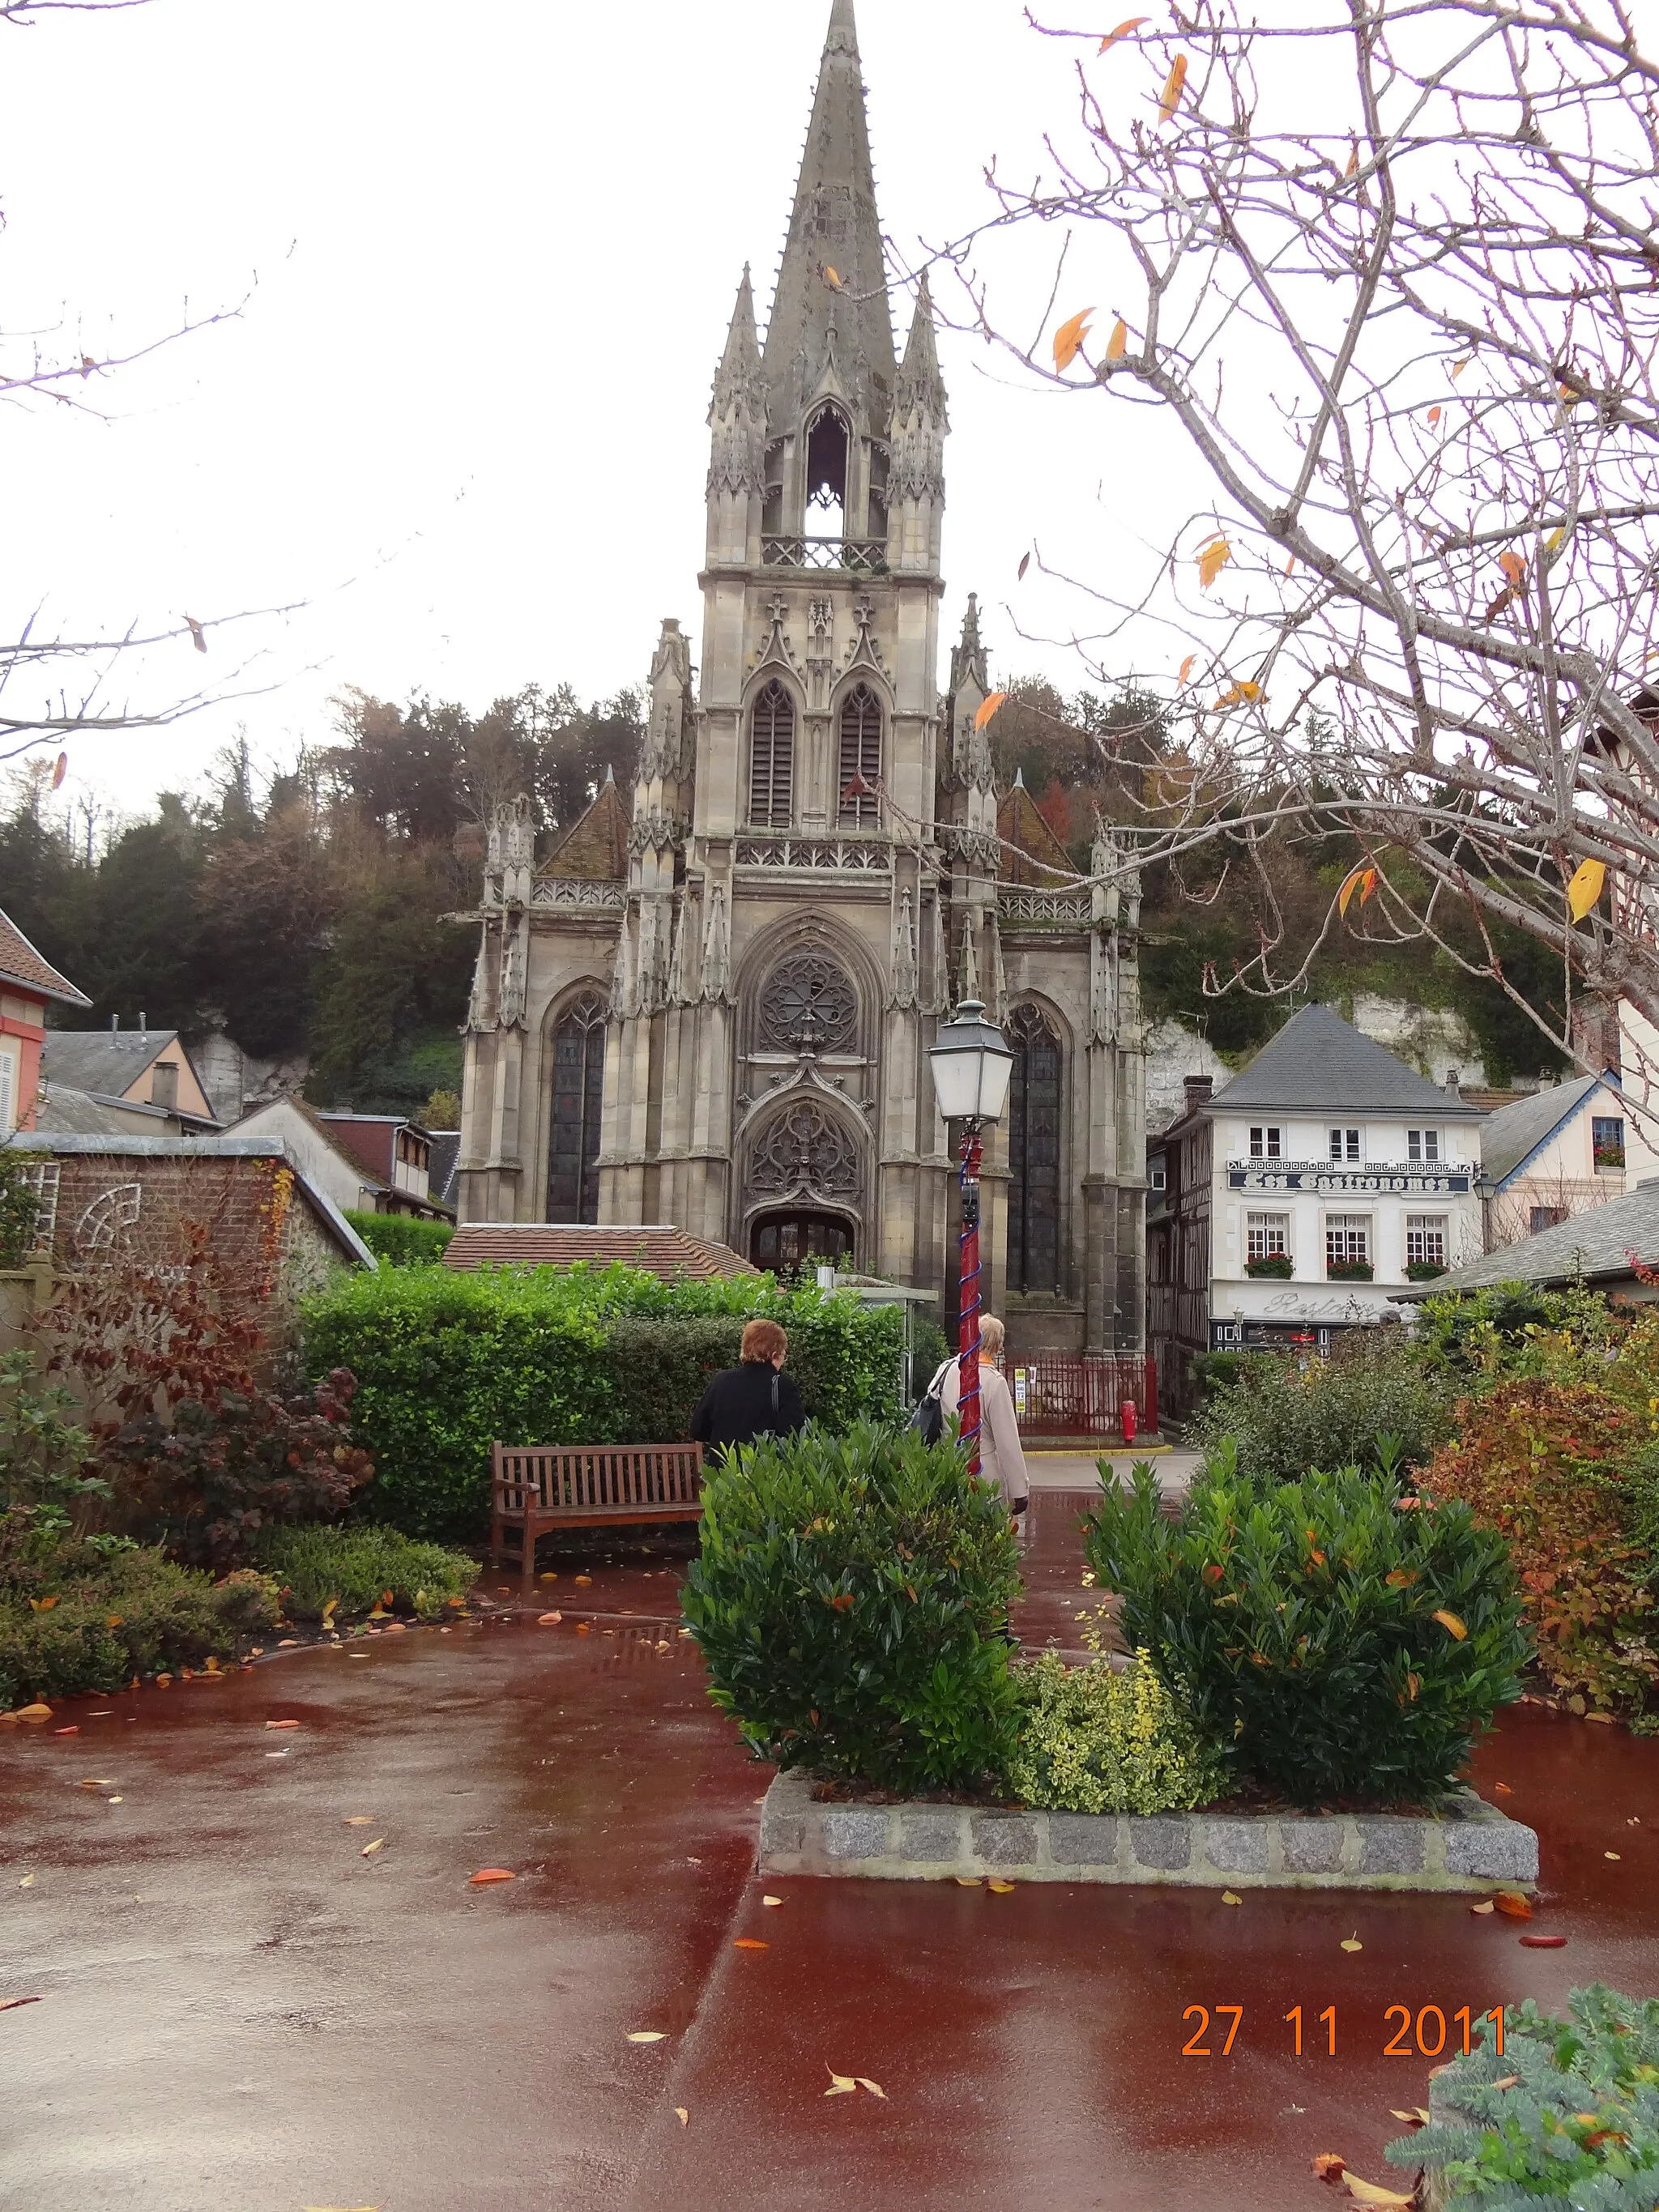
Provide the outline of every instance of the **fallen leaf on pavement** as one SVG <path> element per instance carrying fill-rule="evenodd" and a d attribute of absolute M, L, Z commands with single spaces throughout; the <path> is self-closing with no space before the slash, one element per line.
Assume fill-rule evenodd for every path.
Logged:
<path fill-rule="evenodd" d="M 857 2084 L 854 2077 L 847 2077 L 837 2075 L 826 2064 L 826 2069 L 830 2075 L 830 2086 L 823 2094 L 826 2097 L 842 2094 L 855 2094 Z"/>
<path fill-rule="evenodd" d="M 358 1815 L 360 1816 L 346 1816 L 343 1825 L 353 1826 L 373 1825 L 374 1816 Z"/>
<path fill-rule="evenodd" d="M 35 1875 L 32 1873 L 21 1878 L 18 1884 L 19 1887 L 26 1887 L 33 1886 L 35 1880 Z"/>
<path fill-rule="evenodd" d="M 118 1795 L 108 1798 L 106 1802 L 111 1804 L 118 1804 L 124 1802 L 124 1798 Z"/>
<path fill-rule="evenodd" d="M 688 2108 L 678 2107 L 674 2108 L 677 2116 L 683 2126 L 688 2125 L 690 2115 Z"/>
<path fill-rule="evenodd" d="M 665 2031 L 635 2031 L 628 2033 L 626 2039 L 634 2044 L 652 2044 L 665 2039 Z"/>
<path fill-rule="evenodd" d="M 1472 1905 L 1469 1908 L 1470 1912 L 1476 1915 L 1489 1915 L 1493 1913 L 1495 1909 L 1493 1901 L 1489 1899 Z"/>
<path fill-rule="evenodd" d="M 1501 1794 L 1513 1794 L 1510 1785 L 1499 1782 L 1493 1785 L 1496 1791 Z"/>
<path fill-rule="evenodd" d="M 16 1718 L 31 1722 L 44 1722 L 51 1717 L 52 1710 L 47 1704 L 36 1703 L 17 1709 Z"/>
<path fill-rule="evenodd" d="M 79 1730 L 78 1725 L 70 1725 L 57 1729 L 53 1732 L 56 1736 L 69 1736 L 78 1735 Z"/>
<path fill-rule="evenodd" d="M 1524 1935 L 1518 1939 L 1522 1947 L 1538 1948 L 1564 1948 L 1568 1941 L 1565 1936 L 1556 1935 Z"/>
<path fill-rule="evenodd" d="M 1419 2124 L 1419 2117 L 1415 2110 L 1407 2110 L 1397 2108 L 1390 2108 L 1392 2118 L 1414 2124 Z"/>
<path fill-rule="evenodd" d="M 488 1868 L 476 1872 L 470 1879 L 469 1886 L 484 1886 L 509 1881 L 515 1878 L 514 1871 L 497 1868 Z"/>
<path fill-rule="evenodd" d="M 1508 1917 L 1524 1920 L 1532 1918 L 1532 1907 L 1526 1896 L 1511 1893 L 1499 1893 L 1492 1899 L 1496 1910 Z"/>
<path fill-rule="evenodd" d="M 585 1588 L 592 1586 L 592 1577 L 586 1575 L 579 1575 L 574 1577 L 575 1586 Z"/>
<path fill-rule="evenodd" d="M 78 1785 L 85 1790 L 99 1790 L 114 1787 L 113 1778 L 82 1778 Z"/>
<path fill-rule="evenodd" d="M 268 1719 L 265 1724 L 266 1729 L 297 1729 L 301 1724 L 297 1719 Z"/>
<path fill-rule="evenodd" d="M 33 1995 L 0 2000 L 0 2010 L 9 2009 L 44 2001 L 40 1995 Z"/>
<path fill-rule="evenodd" d="M 1610 1861 L 1619 1861 L 1622 1855 L 1611 1850 L 1604 1852 L 1604 1858 Z"/>
<path fill-rule="evenodd" d="M 1014 1883 L 997 1879 L 990 1879 L 986 1886 L 993 1893 L 1002 1894 L 1011 1893 L 1017 1887 Z"/>
<path fill-rule="evenodd" d="M 587 1635 L 591 1633 L 590 1625 L 585 1621 L 576 1624 L 575 1632 L 579 1635 Z"/>
<path fill-rule="evenodd" d="M 774 1895 L 767 1894 L 763 1896 L 762 1901 L 763 1905 L 770 1907 L 781 1906 L 784 1901 L 782 1898 Z"/>
<path fill-rule="evenodd" d="M 763 1950 L 770 1947 L 763 1939 L 748 1938 L 734 1939 L 733 1948 L 749 1950 Z"/>
<path fill-rule="evenodd" d="M 562 1616 L 560 1611 L 555 1610 L 538 1616 L 538 1625 L 559 1625 L 562 1621 Z"/>
<path fill-rule="evenodd" d="M 1346 2160 L 1338 2154 L 1319 2154 L 1312 2159 L 1312 2170 L 1316 2177 L 1328 2183 L 1339 2181 L 1345 2171 Z"/>
<path fill-rule="evenodd" d="M 1357 1931 L 1354 1936 L 1341 1941 L 1340 1947 L 1345 1952 L 1358 1953 L 1363 1949 L 1363 1945 L 1357 1936 Z"/>
<path fill-rule="evenodd" d="M 1362 2203 L 1379 2207 L 1414 2208 L 1418 2202 L 1415 2191 L 1404 2194 L 1365 2181 L 1346 2170 L 1341 2179 L 1351 2197 Z"/>
<path fill-rule="evenodd" d="M 1242 1898 L 1230 1890 L 1222 1892 L 1220 1900 L 1224 1905 L 1235 1906 L 1242 1905 Z"/>
<path fill-rule="evenodd" d="M 885 2101 L 885 2092 L 878 2083 L 867 2077 L 856 2077 L 860 2085 L 870 2094 Z"/>
<path fill-rule="evenodd" d="M 556 1571 L 548 1571 L 541 1574 L 538 1577 L 538 1581 L 544 1583 L 556 1582 L 558 1576 Z"/>
<path fill-rule="evenodd" d="M 371 1841 L 363 1847 L 360 1854 L 366 1857 L 378 1852 L 384 1847 L 386 1838 L 383 1837 Z"/>
<path fill-rule="evenodd" d="M 958 1886 L 969 1887 L 981 1887 L 981 1881 L 979 1877 L 964 1877 L 959 1876 L 955 1878 Z"/>

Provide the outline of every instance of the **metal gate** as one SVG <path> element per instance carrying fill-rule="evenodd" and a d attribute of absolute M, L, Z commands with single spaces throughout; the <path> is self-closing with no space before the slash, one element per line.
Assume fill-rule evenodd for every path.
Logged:
<path fill-rule="evenodd" d="M 1121 1407 L 1126 1400 L 1133 1402 L 1140 1433 L 1156 1432 L 1158 1418 L 1158 1381 L 1154 1360 L 1141 1354 L 1080 1356 L 1039 1354 L 1005 1365 L 1020 1427 L 1028 1435 L 1107 1437 L 1121 1434 Z"/>

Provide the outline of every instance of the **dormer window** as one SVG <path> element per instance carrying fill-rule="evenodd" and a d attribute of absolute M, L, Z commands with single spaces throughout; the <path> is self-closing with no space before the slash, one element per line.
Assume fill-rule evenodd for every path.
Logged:
<path fill-rule="evenodd" d="M 837 409 L 826 403 L 808 424 L 805 461 L 805 535 L 839 542 L 846 537 L 851 441 L 846 421 Z"/>

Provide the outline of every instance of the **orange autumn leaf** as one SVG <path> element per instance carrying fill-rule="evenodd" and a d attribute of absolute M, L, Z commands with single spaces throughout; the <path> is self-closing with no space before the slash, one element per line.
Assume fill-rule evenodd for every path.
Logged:
<path fill-rule="evenodd" d="M 1115 323 L 1106 348 L 1105 359 L 1110 362 L 1122 359 L 1127 353 L 1128 337 L 1127 323 L 1121 316 Z"/>
<path fill-rule="evenodd" d="M 1315 2176 L 1323 2181 L 1333 2183 L 1340 2180 L 1345 2170 L 1345 2160 L 1338 2154 L 1319 2154 L 1312 2159 L 1312 2170 Z"/>
<path fill-rule="evenodd" d="M 1357 139 L 1352 143 L 1350 155 L 1344 172 L 1345 180 L 1351 179 L 1357 174 L 1359 165 L 1359 156 Z"/>
<path fill-rule="evenodd" d="M 1115 44 L 1149 20 L 1146 15 L 1139 15 L 1124 21 L 1103 38 L 1097 52 L 1098 55 L 1104 55 Z"/>
<path fill-rule="evenodd" d="M 486 1868 L 477 1872 L 470 1878 L 469 1886 L 481 1887 L 510 1881 L 516 1877 L 512 1870 L 497 1868 Z"/>
<path fill-rule="evenodd" d="M 1167 76 L 1158 103 L 1160 121 L 1166 122 L 1172 118 L 1179 104 L 1188 70 L 1188 59 L 1184 54 L 1177 56 Z"/>
<path fill-rule="evenodd" d="M 269 1730 L 282 1730 L 296 1729 L 301 1725 L 298 1719 L 289 1718 L 285 1719 L 268 1719 L 264 1727 Z"/>
<path fill-rule="evenodd" d="M 1225 537 L 1218 537 L 1203 550 L 1197 557 L 1200 587 L 1207 590 L 1231 560 L 1231 547 Z"/>
<path fill-rule="evenodd" d="M 1437 404 L 1429 408 L 1427 417 L 1428 423 L 1431 427 L 1437 424 L 1441 418 L 1443 409 Z"/>
<path fill-rule="evenodd" d="M 1507 1917 L 1518 1920 L 1529 1920 L 1533 1916 L 1531 1903 L 1526 1897 L 1517 1893 L 1498 1893 L 1492 1900 L 1496 1911 Z"/>
<path fill-rule="evenodd" d="M 538 1616 L 538 1625 L 559 1625 L 562 1621 L 562 1616 L 561 1612 L 556 1610 Z"/>
<path fill-rule="evenodd" d="M 981 732 L 994 716 L 1007 697 L 1006 690 L 998 690 L 991 693 L 981 704 L 975 715 L 975 729 Z"/>
<path fill-rule="evenodd" d="M 765 1940 L 751 1938 L 739 1938 L 734 1940 L 733 1948 L 753 1951 L 763 1951 L 770 1947 Z"/>
<path fill-rule="evenodd" d="M 1185 657 L 1180 666 L 1177 679 L 1179 684 L 1184 686 L 1188 680 L 1197 657 L 1195 653 L 1190 653 Z"/>
<path fill-rule="evenodd" d="M 1089 319 L 1094 311 L 1091 307 L 1074 314 L 1057 328 L 1052 343 L 1056 372 L 1063 373 L 1077 357 L 1081 350 L 1087 331 Z"/>
<path fill-rule="evenodd" d="M 1527 572 L 1526 563 L 1522 558 L 1512 550 L 1505 550 L 1499 557 L 1499 566 L 1510 583 L 1518 588 L 1523 584 Z"/>
<path fill-rule="evenodd" d="M 51 779 L 50 788 L 55 792 L 60 787 L 67 774 L 68 758 L 66 751 L 62 751 L 57 757 Z"/>
<path fill-rule="evenodd" d="M 825 264 L 823 272 L 825 278 L 831 287 L 836 289 L 842 289 L 842 281 L 837 270 L 831 265 Z"/>

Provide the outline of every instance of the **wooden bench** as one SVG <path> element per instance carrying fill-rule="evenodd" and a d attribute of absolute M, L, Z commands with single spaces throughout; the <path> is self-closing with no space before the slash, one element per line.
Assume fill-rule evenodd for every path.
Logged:
<path fill-rule="evenodd" d="M 493 1505 L 489 1555 L 497 1569 L 520 1564 L 526 1595 L 533 1587 L 538 1536 L 560 1528 L 695 1520 L 702 1515 L 702 1447 L 700 1443 L 560 1447 L 511 1447 L 496 1441 L 492 1447 Z M 509 1529 L 519 1531 L 516 1554 L 504 1541 Z"/>

